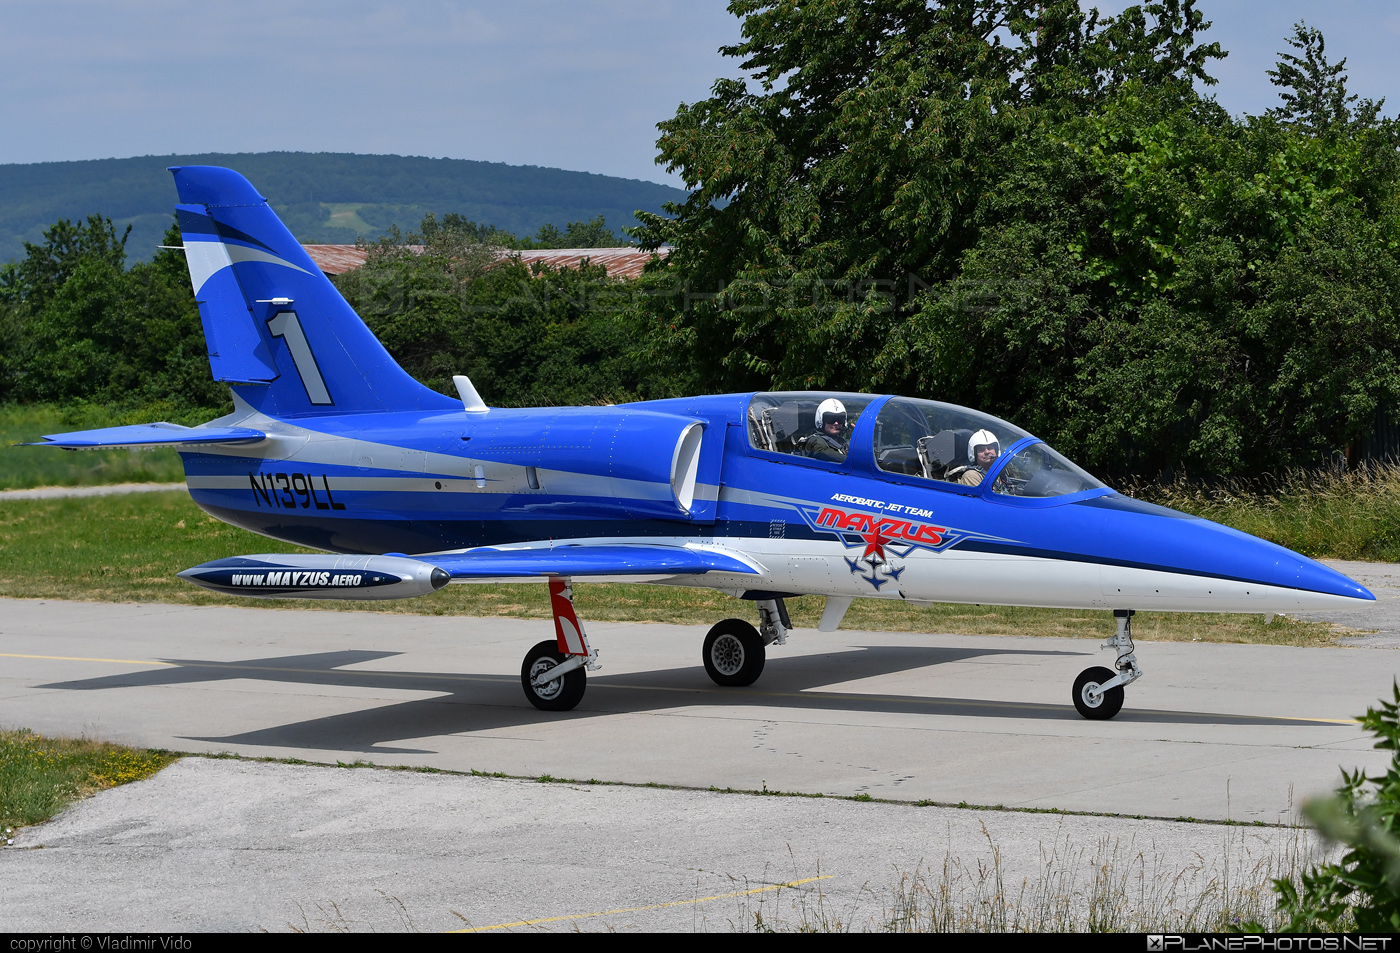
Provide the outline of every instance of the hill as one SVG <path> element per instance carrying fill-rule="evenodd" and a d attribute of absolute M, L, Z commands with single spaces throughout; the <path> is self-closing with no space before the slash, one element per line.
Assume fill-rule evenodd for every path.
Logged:
<path fill-rule="evenodd" d="M 351 243 L 359 236 L 375 237 L 392 224 L 414 227 L 426 213 L 459 213 L 472 220 L 522 235 L 534 234 L 542 225 L 592 220 L 602 215 L 611 231 L 635 224 L 634 210 L 660 211 L 662 202 L 684 200 L 684 191 L 655 183 L 566 170 L 455 159 L 352 154 L 275 152 L 271 153 L 151 156 L 68 162 L 0 165 L 0 263 L 23 255 L 23 241 L 40 242 L 43 229 L 61 218 L 77 219 L 98 212 L 122 226 L 133 225 L 128 247 L 129 261 L 148 260 L 172 219 L 175 190 L 166 166 L 186 164 L 224 165 L 242 172 L 262 192 L 300 241 L 307 243 Z"/>

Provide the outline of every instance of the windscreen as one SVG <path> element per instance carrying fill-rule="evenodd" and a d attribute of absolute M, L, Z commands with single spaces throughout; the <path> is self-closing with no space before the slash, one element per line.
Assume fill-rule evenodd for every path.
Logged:
<path fill-rule="evenodd" d="M 1004 421 L 960 406 L 931 401 L 895 397 L 885 404 L 876 420 L 874 447 L 876 463 L 884 471 L 977 487 L 1008 447 L 1030 434 Z M 997 494 L 1032 497 L 1052 497 L 1103 487 L 1102 483 L 1041 442 L 1019 451 L 1000 472 L 993 489 Z"/>
<path fill-rule="evenodd" d="M 884 471 L 971 486 L 979 485 L 1001 451 L 1028 434 L 1007 422 L 960 406 L 918 399 L 895 397 L 886 403 L 877 417 L 874 438 L 874 452 L 877 465 Z"/>
<path fill-rule="evenodd" d="M 993 486 L 993 491 L 999 494 L 1030 497 L 1053 497 L 1103 487 L 1103 484 L 1042 442 L 1020 450 L 1008 461 Z"/>

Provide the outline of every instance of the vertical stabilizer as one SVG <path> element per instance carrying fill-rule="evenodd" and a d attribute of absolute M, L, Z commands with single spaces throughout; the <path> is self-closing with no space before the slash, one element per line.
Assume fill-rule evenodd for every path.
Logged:
<path fill-rule="evenodd" d="M 206 337 L 214 379 L 237 386 L 239 395 L 257 410 L 275 416 L 381 411 L 453 409 L 459 402 L 424 387 L 401 369 L 246 179 L 232 170 L 207 166 L 172 167 L 181 204 L 176 206 L 187 262 Z"/>

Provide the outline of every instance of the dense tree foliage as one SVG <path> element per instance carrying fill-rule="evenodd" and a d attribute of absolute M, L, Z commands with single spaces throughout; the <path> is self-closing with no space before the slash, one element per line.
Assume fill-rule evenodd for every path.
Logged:
<path fill-rule="evenodd" d="M 552 269 L 498 258 L 511 248 L 547 247 L 556 239 L 581 248 L 622 244 L 601 218 L 542 229 L 535 238 L 518 238 L 509 232 L 450 213 L 440 220 L 429 214 L 416 232 L 403 234 L 395 227 L 371 246 L 368 266 L 338 279 L 342 289 L 395 356 L 413 375 L 450 394 L 452 373 L 470 373 L 483 394 L 503 404 L 585 403 L 636 397 L 646 376 L 636 355 L 629 286 L 608 279 L 604 268 Z M 202 327 L 179 249 L 164 249 L 151 261 L 125 269 L 126 232 L 119 236 L 111 221 L 94 215 L 81 224 L 62 220 L 45 231 L 43 244 L 27 244 L 25 259 L 0 267 L 0 401 L 97 401 L 128 406 L 169 403 L 214 409 L 229 405 L 227 387 L 211 380 Z M 178 247 L 180 235 L 172 226 L 163 244 Z"/>
<path fill-rule="evenodd" d="M 0 400 L 37 401 L 93 400 L 123 404 L 173 402 L 216 408 L 228 403 L 227 388 L 212 381 L 202 331 L 183 256 L 177 251 L 163 250 L 150 262 L 125 269 L 126 234 L 118 236 L 110 220 L 93 216 L 78 224 L 63 219 L 45 231 L 43 244 L 26 244 L 26 258 L 0 267 Z M 179 245 L 178 231 L 167 232 L 165 245 Z"/>
<path fill-rule="evenodd" d="M 1253 473 L 1355 454 L 1379 416 L 1400 410 L 1400 126 L 1348 91 L 1344 60 L 1329 64 L 1320 32 L 1298 23 L 1271 77 L 1281 105 L 1261 116 L 1230 116 L 1208 96 L 1211 63 L 1223 56 L 1193 0 L 1156 0 L 1107 18 L 1067 0 L 734 0 L 743 42 L 721 52 L 740 61 L 749 78 L 716 82 L 710 96 L 661 123 L 660 160 L 683 177 L 691 192 L 665 216 L 643 214 L 643 247 L 672 247 L 638 282 L 609 281 L 600 268 L 558 270 L 498 260 L 504 249 L 621 244 L 602 217 L 539 228 L 527 238 L 456 215 L 427 216 L 411 235 L 390 224 L 363 268 L 336 283 L 409 372 L 449 394 L 452 373 L 469 373 L 486 399 L 504 405 L 583 403 L 694 392 L 789 387 L 890 391 L 969 404 L 1010 418 L 1099 471 Z M 177 251 L 124 271 L 125 241 L 104 218 L 59 222 L 0 274 L 0 399 L 223 402 L 223 390 L 208 380 L 201 330 Z M 408 194 L 389 182 L 385 200 Z"/>
<path fill-rule="evenodd" d="M 499 233 L 450 214 L 439 222 L 430 214 L 416 233 L 390 235 L 369 245 L 366 265 L 336 278 L 336 285 L 409 374 L 447 394 L 455 393 L 451 376 L 466 373 L 486 401 L 502 406 L 561 405 L 619 401 L 666 392 L 666 381 L 658 380 L 638 354 L 633 283 L 609 279 L 601 265 L 554 269 L 539 263 L 525 265 L 517 258 L 500 261 Z M 571 223 L 567 234 L 598 239 L 604 223 Z"/>
<path fill-rule="evenodd" d="M 750 81 L 720 80 L 709 97 L 661 123 L 660 158 L 693 189 L 689 200 L 647 220 L 639 234 L 647 247 L 675 246 L 663 268 L 686 294 L 650 300 L 658 357 L 686 355 L 673 369 L 698 388 L 833 387 L 914 394 L 974 405 L 1007 416 L 1099 469 L 1153 471 L 1169 465 L 1232 473 L 1320 461 L 1370 430 L 1378 405 L 1400 398 L 1396 130 L 1371 103 L 1351 110 L 1343 73 L 1326 65 L 1320 39 L 1299 25 L 1300 65 L 1285 58 L 1276 80 L 1294 94 L 1279 115 L 1233 118 L 1200 92 L 1219 46 L 1199 41 L 1208 26 L 1191 0 L 1160 0 L 1105 19 L 1069 0 L 896 0 L 811 2 L 736 0 L 729 9 L 744 18 L 742 43 L 721 52 L 740 59 Z"/>

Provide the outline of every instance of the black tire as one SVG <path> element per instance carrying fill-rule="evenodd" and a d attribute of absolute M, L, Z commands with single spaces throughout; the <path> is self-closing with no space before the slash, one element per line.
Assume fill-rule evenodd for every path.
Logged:
<path fill-rule="evenodd" d="M 584 668 L 575 669 L 552 681 L 538 686 L 532 685 L 532 677 L 569 658 L 566 654 L 558 651 L 557 640 L 551 639 L 537 644 L 526 654 L 521 671 L 522 686 L 528 700 L 537 708 L 544 711 L 568 711 L 576 707 L 584 695 L 586 687 L 586 673 Z"/>
<path fill-rule="evenodd" d="M 1116 672 L 1104 667 L 1092 667 L 1081 672 L 1074 682 L 1073 695 L 1074 706 L 1082 717 L 1092 720 L 1105 720 L 1113 718 L 1121 709 L 1124 701 L 1124 691 L 1121 685 L 1104 692 L 1095 702 L 1086 697 L 1088 690 L 1116 677 Z"/>
<path fill-rule="evenodd" d="M 753 684 L 762 673 L 765 662 L 765 647 L 757 630 L 748 622 L 737 619 L 727 619 L 716 624 L 708 633 L 704 641 L 702 657 L 707 673 L 716 684 L 728 687 L 741 687 Z"/>

